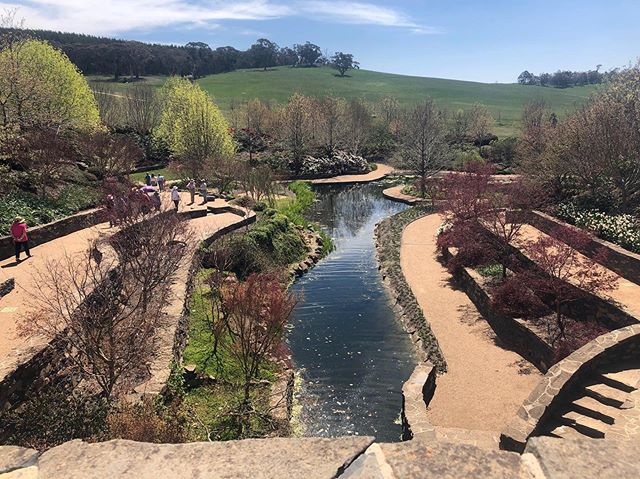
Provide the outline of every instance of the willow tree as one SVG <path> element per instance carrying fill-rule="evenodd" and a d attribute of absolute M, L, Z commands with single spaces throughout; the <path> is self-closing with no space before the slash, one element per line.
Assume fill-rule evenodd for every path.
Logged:
<path fill-rule="evenodd" d="M 95 98 L 86 80 L 64 53 L 45 42 L 34 40 L 24 40 L 5 44 L 0 52 L 0 120 L 4 129 L 12 128 L 22 130 L 32 128 L 54 128 L 59 131 L 68 130 L 90 131 L 96 129 L 101 123 Z"/>
<path fill-rule="evenodd" d="M 193 178 L 207 177 L 207 171 L 213 171 L 209 176 L 215 176 L 215 169 L 232 158 L 235 151 L 228 124 L 219 110 L 207 93 L 198 85 L 182 78 L 172 77 L 165 83 L 160 92 L 160 99 L 162 110 L 159 125 L 154 131 L 155 138 L 165 144 L 171 152 L 174 161 Z"/>

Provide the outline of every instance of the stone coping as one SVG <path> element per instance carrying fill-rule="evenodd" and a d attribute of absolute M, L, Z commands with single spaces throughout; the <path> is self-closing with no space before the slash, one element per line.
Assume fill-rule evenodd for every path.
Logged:
<path fill-rule="evenodd" d="M 263 479 L 278 478 L 333 479 L 416 479 L 420 478 L 451 479 L 495 478 L 500 479 L 553 479 L 578 477 L 582 478 L 613 479 L 640 477 L 640 465 L 635 444 L 624 442 L 605 442 L 593 439 L 568 440 L 545 437 L 533 438 L 522 455 L 511 452 L 483 449 L 472 445 L 443 440 L 422 441 L 418 440 L 396 443 L 376 443 L 373 438 L 352 436 L 332 438 L 278 438 L 220 442 L 173 444 L 154 444 L 120 440 L 97 443 L 87 443 L 77 440 L 68 442 L 42 453 L 33 450 L 10 446 L 0 446 L 0 479 L 113 479 L 178 479 L 197 478 L 206 479 L 239 478 Z"/>
<path fill-rule="evenodd" d="M 634 324 L 604 334 L 591 341 L 551 367 L 519 409 L 516 418 L 501 435 L 501 448 L 519 451 L 523 450 L 528 438 L 535 434 L 537 428 L 555 409 L 560 398 L 576 385 L 584 375 L 603 362 L 615 359 L 616 350 L 624 345 L 640 342 L 640 324 Z"/>

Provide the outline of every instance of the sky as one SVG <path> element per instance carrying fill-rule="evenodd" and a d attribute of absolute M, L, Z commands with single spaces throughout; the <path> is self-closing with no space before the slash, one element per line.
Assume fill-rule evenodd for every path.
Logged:
<path fill-rule="evenodd" d="M 486 82 L 513 82 L 525 68 L 533 73 L 552 72 L 560 69 L 581 70 L 592 69 L 600 64 L 604 70 L 635 63 L 640 54 L 640 0 L 399 0 L 395 1 L 361 0 L 0 0 L 0 10 L 17 8 L 17 18 L 24 20 L 25 27 L 74 32 L 161 43 L 185 44 L 190 41 L 205 42 L 214 47 L 229 45 L 246 50 L 257 38 L 266 37 L 284 47 L 309 41 L 318 45 L 330 55 L 337 51 L 352 53 L 364 69 L 394 73 Z"/>

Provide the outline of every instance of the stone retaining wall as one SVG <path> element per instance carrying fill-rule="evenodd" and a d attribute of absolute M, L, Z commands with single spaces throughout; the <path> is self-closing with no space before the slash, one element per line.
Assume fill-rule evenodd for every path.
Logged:
<path fill-rule="evenodd" d="M 564 359 L 552 366 L 518 411 L 517 416 L 501 435 L 500 444 L 502 449 L 520 452 L 524 449 L 528 439 L 538 434 L 538 428 L 544 424 L 557 410 L 582 384 L 583 379 L 589 376 L 602 365 L 622 363 L 629 360 L 637 360 L 640 355 L 640 323 L 619 329 L 602 335 L 575 351 Z"/>
<path fill-rule="evenodd" d="M 436 371 L 432 364 L 428 362 L 424 362 L 417 365 L 409 379 L 403 384 L 402 391 L 403 400 L 402 403 L 402 427 L 403 431 L 402 436 L 403 440 L 408 440 L 418 437 L 422 439 L 435 439 L 435 428 L 429 421 L 427 415 L 427 408 L 435 392 L 436 386 Z"/>
<path fill-rule="evenodd" d="M 624 326 L 638 323 L 640 319 L 635 317 L 626 311 L 621 307 L 597 295 L 580 290 L 575 286 L 569 283 L 566 283 L 568 287 L 572 288 L 577 291 L 575 296 L 581 299 L 564 304 L 565 315 L 578 318 L 583 317 L 588 317 L 596 319 L 604 324 L 610 329 L 617 329 Z M 502 243 L 505 252 L 503 256 L 508 259 L 508 267 L 513 271 L 519 271 L 525 269 L 541 271 L 538 265 L 526 256 L 524 252 L 514 246 L 505 244 L 491 233 L 487 230 L 484 232 L 491 237 L 491 241 L 495 244 L 497 242 Z M 548 298 L 540 297 L 550 308 L 552 305 Z"/>
<path fill-rule="evenodd" d="M 492 306 L 491 298 L 488 291 L 482 286 L 479 274 L 469 268 L 463 268 L 454 273 L 454 278 L 468 296 L 499 338 L 513 350 L 533 364 L 544 374 L 554 362 L 554 355 L 552 347 L 544 340 L 523 320 L 498 313 Z M 443 252 L 444 258 L 448 260 L 452 255 L 446 248 Z"/>
<path fill-rule="evenodd" d="M 15 282 L 14 278 L 9 278 L 9 279 L 0 283 L 0 298 L 10 293 L 15 287 Z"/>
<path fill-rule="evenodd" d="M 592 258 L 599 249 L 603 248 L 608 252 L 601 264 L 626 279 L 635 283 L 640 283 L 640 255 L 629 251 L 615 244 L 596 237 L 591 237 L 590 241 L 583 247 L 576 248 L 581 253 L 588 257 Z M 531 211 L 526 213 L 526 222 L 547 234 L 551 235 L 560 227 L 574 227 L 556 218 L 538 211 Z"/>
<path fill-rule="evenodd" d="M 10 355 L 0 367 L 0 410 L 17 407 L 26 399 L 49 385 L 69 380 L 69 372 L 70 362 L 66 357 L 67 352 L 62 341 L 58 339 L 47 343 L 33 346 Z M 136 387 L 130 398 L 134 400 L 146 395 L 156 395 L 163 392 L 170 374 L 172 361 L 180 362 L 187 341 L 189 321 L 187 305 L 192 286 L 190 279 L 194 274 L 190 273 L 179 280 L 175 279 L 172 287 L 177 288 L 174 292 L 176 299 L 175 303 L 167 306 L 168 312 L 173 307 L 174 311 L 170 313 L 169 327 L 162 331 L 164 340 L 151 367 L 151 377 Z M 229 232 L 255 222 L 255 214 L 250 214 L 239 222 L 221 229 L 203 241 L 208 245 Z M 189 264 L 192 269 L 197 262 L 195 257 Z"/>
<path fill-rule="evenodd" d="M 167 381 L 171 374 L 173 364 L 181 364 L 184 351 L 188 341 L 188 333 L 190 324 L 189 317 L 189 303 L 193 290 L 193 279 L 201 264 L 201 256 L 200 249 L 197 249 L 191 259 L 174 281 L 172 286 L 174 301 L 166 307 L 169 315 L 169 326 L 162 332 L 162 336 L 156 357 L 150 367 L 151 375 L 148 379 L 134 388 L 134 392 L 128 396 L 129 400 L 135 401 L 143 397 L 156 396 L 165 393 Z M 223 236 L 250 224 L 256 221 L 256 216 L 253 212 L 238 222 L 224 227 L 205 239 L 201 243 L 208 246 Z"/>
<path fill-rule="evenodd" d="M 92 209 L 43 225 L 29 228 L 28 235 L 30 242 L 30 246 L 36 246 L 80 230 L 97 224 L 105 220 L 101 209 Z M 2 236 L 0 239 L 0 261 L 9 258 L 15 254 L 13 237 L 9 236 Z"/>

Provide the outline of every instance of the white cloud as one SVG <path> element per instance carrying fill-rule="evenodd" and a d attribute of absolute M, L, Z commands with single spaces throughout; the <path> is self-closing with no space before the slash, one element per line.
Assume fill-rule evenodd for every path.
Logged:
<path fill-rule="evenodd" d="M 320 16 L 326 19 L 342 23 L 376 25 L 394 27 L 406 28 L 410 30 L 414 33 L 438 33 L 438 31 L 432 27 L 419 25 L 408 16 L 399 10 L 370 3 L 343 1 L 311 0 L 301 3 L 301 9 L 309 13 Z"/>
<path fill-rule="evenodd" d="M 399 10 L 370 3 L 339 0 L 295 0 L 294 6 L 286 5 L 284 0 L 73 0 L 10 0 L 0 1 L 0 9 L 18 8 L 17 18 L 25 18 L 25 27 L 104 35 L 114 35 L 137 30 L 149 31 L 154 29 L 179 26 L 186 28 L 215 28 L 225 21 L 267 20 L 297 16 L 310 17 L 329 22 L 396 27 L 403 28 L 414 33 L 437 33 L 436 29 L 418 24 Z"/>
<path fill-rule="evenodd" d="M 156 28 L 181 25 L 211 26 L 226 20 L 267 20 L 289 15 L 293 12 L 290 7 L 265 0 L 252 0 L 235 2 L 222 0 L 209 0 L 196 3 L 188 0 L 25 0 L 20 2 L 10 3 L 0 3 L 0 8 L 18 8 L 17 17 L 26 19 L 26 27 L 109 35 L 134 30 L 150 30 Z"/>

